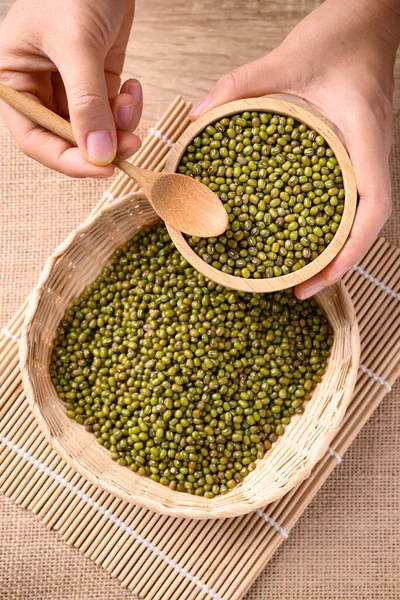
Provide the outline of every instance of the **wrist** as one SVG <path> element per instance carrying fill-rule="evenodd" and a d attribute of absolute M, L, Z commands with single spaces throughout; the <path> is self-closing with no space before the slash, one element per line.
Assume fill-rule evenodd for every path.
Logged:
<path fill-rule="evenodd" d="M 352 14 L 352 19 L 358 28 L 364 29 L 364 36 L 369 39 L 371 47 L 375 46 L 374 41 L 379 45 L 380 49 L 384 51 L 391 57 L 394 63 L 397 50 L 400 44 L 400 4 L 399 0 L 327 0 L 327 4 L 335 4 L 339 15 L 348 11 Z"/>

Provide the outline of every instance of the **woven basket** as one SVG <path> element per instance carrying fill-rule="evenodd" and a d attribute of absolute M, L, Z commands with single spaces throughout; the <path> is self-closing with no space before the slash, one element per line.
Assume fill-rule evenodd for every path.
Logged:
<path fill-rule="evenodd" d="M 241 484 L 227 494 L 208 499 L 174 491 L 118 465 L 111 460 L 109 452 L 95 441 L 94 436 L 66 416 L 63 402 L 59 399 L 51 381 L 48 370 L 53 340 L 58 326 L 67 307 L 98 275 L 117 247 L 124 245 L 142 226 L 157 222 L 157 217 L 141 192 L 126 196 L 94 217 L 90 217 L 70 235 L 48 260 L 28 306 L 20 356 L 23 380 L 28 400 L 42 430 L 51 445 L 67 463 L 88 480 L 117 497 L 165 514 L 201 519 L 239 516 L 262 507 L 279 498 L 310 474 L 311 469 L 326 452 L 330 442 L 338 430 L 355 384 L 359 359 L 359 336 L 354 309 L 347 292 L 342 284 L 337 284 L 317 295 L 317 300 L 326 312 L 334 331 L 334 344 L 323 381 L 317 387 L 302 416 L 294 418 L 285 433 Z"/>

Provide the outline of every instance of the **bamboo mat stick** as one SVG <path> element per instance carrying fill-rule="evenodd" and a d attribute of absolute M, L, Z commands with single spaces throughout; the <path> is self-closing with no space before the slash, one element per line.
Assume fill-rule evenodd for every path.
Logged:
<path fill-rule="evenodd" d="M 371 295 L 365 303 L 360 311 L 359 318 L 361 322 L 366 316 L 368 320 L 369 311 L 373 309 L 376 305 L 376 301 L 379 295 L 379 287 L 371 292 Z M 389 279 L 388 283 L 389 287 L 396 291 L 396 278 L 398 282 L 400 263 L 400 256 L 396 264 L 393 269 L 393 276 Z M 391 298 L 389 295 L 386 297 Z"/>
<path fill-rule="evenodd" d="M 208 527 L 201 528 L 198 524 L 192 531 L 192 535 L 186 539 L 183 545 L 180 548 L 176 539 L 172 540 L 174 542 L 175 548 L 178 547 L 178 551 L 174 555 L 171 547 L 166 547 L 165 551 L 174 556 L 174 559 L 187 570 L 197 577 L 200 577 L 194 566 L 198 564 L 199 555 L 202 557 L 202 565 L 206 565 L 209 555 L 205 550 L 215 551 L 219 548 L 219 544 L 222 538 L 229 540 L 229 544 L 234 541 L 227 534 L 228 519 L 223 521 L 216 532 L 215 521 L 208 521 Z M 158 598 L 162 589 L 167 588 L 173 590 L 176 583 L 174 579 L 173 574 L 169 574 L 167 579 L 165 573 L 160 569 L 153 573 L 151 578 L 146 584 L 142 589 L 138 587 L 138 592 L 150 600 Z M 241 518 L 236 521 L 237 527 L 236 533 L 238 536 L 242 529 L 245 519 Z M 159 577 L 163 586 L 155 586 L 155 582 L 158 581 Z M 195 540 L 196 546 L 195 552 L 191 553 L 190 550 L 193 546 Z M 182 593 L 178 596 L 184 598 L 184 594 Z"/>
<path fill-rule="evenodd" d="M 33 440 L 39 442 L 43 441 L 42 436 L 37 436 L 37 426 L 35 422 L 31 420 L 24 420 L 26 407 L 22 404 L 7 423 L 7 428 L 4 429 L 4 435 L 16 439 L 16 442 L 20 444 L 20 447 L 23 447 L 28 437 L 33 433 Z M 0 466 L 2 472 L 4 469 L 6 462 L 5 460 Z"/>
<path fill-rule="evenodd" d="M 80 496 L 76 496 L 70 500 L 60 516 L 59 520 L 55 523 L 54 527 L 62 536 L 64 531 L 71 519 L 71 515 L 75 512 L 79 512 L 85 506 L 84 501 Z M 80 488 L 83 494 L 88 494 L 92 491 L 96 490 L 93 485 L 86 480 L 82 487 Z"/>
<path fill-rule="evenodd" d="M 13 391 L 20 383 L 19 377 L 20 370 L 18 362 L 18 356 L 16 356 L 13 361 L 11 361 L 5 369 L 3 377 L 4 377 L 3 382 L 0 388 L 0 392 L 2 396 L 8 392 Z"/>
<path fill-rule="evenodd" d="M 0 397 L 4 403 L 1 407 L 0 412 L 0 420 L 10 413 L 8 412 L 10 411 L 14 412 L 21 404 L 25 403 L 25 408 L 27 405 L 25 397 L 21 380 L 18 379 L 19 375 L 19 370 L 16 374 L 16 379 L 10 381 L 10 388 L 8 389 L 3 385 L 0 393 Z"/>
<path fill-rule="evenodd" d="M 126 519 L 125 524 L 139 533 L 143 536 L 146 529 L 147 525 L 151 516 L 147 510 L 135 506 L 135 510 L 129 513 Z M 102 565 L 111 572 L 113 571 L 115 556 L 119 553 L 121 548 L 125 543 L 127 538 L 125 537 L 126 531 L 120 536 L 117 530 L 118 543 L 114 543 L 115 535 L 112 544 L 113 551 L 109 553 L 109 549 L 104 552 L 102 559 Z M 156 529 L 160 520 L 160 515 L 154 515 L 154 525 Z M 135 543 L 132 547 L 137 547 L 137 539 Z"/>
<path fill-rule="evenodd" d="M 88 532 L 88 536 L 84 539 L 82 535 L 77 541 L 77 543 L 88 556 L 94 560 L 109 542 L 112 535 L 115 529 L 115 525 L 103 515 L 98 512 L 96 516 L 93 520 L 93 526 L 91 525 Z M 121 500 L 110 496 L 111 502 L 107 502 L 103 505 L 117 517 L 123 519 L 126 506 Z M 100 540 L 96 539 L 100 532 L 102 535 Z"/>
<path fill-rule="evenodd" d="M 51 516 L 51 523 L 47 521 L 48 527 L 49 525 L 53 529 L 59 530 L 60 526 L 67 515 L 67 510 L 72 501 L 77 497 L 70 494 L 68 494 L 68 489 L 60 493 L 60 500 L 55 510 Z M 84 488 L 85 481 L 79 476 L 73 486 L 82 491 Z"/>
<path fill-rule="evenodd" d="M 15 471 L 18 467 L 18 460 L 16 464 L 10 463 L 8 470 L 7 469 L 0 483 L 0 485 L 7 486 L 9 497 L 15 501 L 17 495 L 16 490 L 21 482 L 25 483 L 25 477 L 29 482 L 30 478 L 27 475 L 30 469 L 30 464 L 23 465 L 25 466 L 17 472 Z M 39 442 L 34 443 L 33 446 L 34 450 L 45 451 L 46 449 L 46 442 Z M 35 429 L 33 429 L 30 437 L 35 436 Z M 51 450 L 47 448 L 48 454 Z"/>
<path fill-rule="evenodd" d="M 99 545 L 97 538 L 92 536 L 87 552 L 87 555 L 96 562 L 105 566 L 103 563 L 109 555 L 109 548 L 114 547 L 117 542 L 125 532 L 110 521 L 102 519 L 99 523 L 100 526 L 105 528 L 106 535 L 103 536 L 103 531 L 101 543 Z M 132 527 L 136 519 L 140 519 L 141 511 L 140 507 L 133 507 L 121 501 L 120 504 L 110 509 L 114 515 L 128 526 Z M 97 535 L 97 527 L 93 532 Z"/>
<path fill-rule="evenodd" d="M 18 441 L 21 440 L 21 446 L 24 442 L 23 437 L 29 424 L 30 428 L 30 431 L 37 430 L 37 425 L 32 419 L 24 420 L 26 408 L 22 402 L 20 406 L 16 408 L 15 412 L 11 412 L 11 418 L 9 419 L 4 427 L 4 435 L 7 436 L 13 437 L 18 435 Z M 35 439 L 44 439 L 39 436 L 35 435 Z M 4 463 L 0 463 L 0 469 L 4 468 L 3 467 Z"/>
<path fill-rule="evenodd" d="M 112 571 L 115 559 L 126 541 L 125 532 L 118 529 L 113 532 L 113 536 L 111 539 L 111 553 L 109 548 L 105 549 L 102 554 L 96 560 L 100 561 L 104 567 Z M 149 512 L 140 507 L 135 507 L 134 511 L 129 511 L 124 521 L 127 526 L 138 531 L 142 536 L 150 517 Z M 154 524 L 156 528 L 161 515 L 155 515 Z"/>
<path fill-rule="evenodd" d="M 383 359 L 380 353 L 388 347 L 390 348 L 389 353 L 394 359 L 398 356 L 398 351 L 392 352 L 397 346 L 398 348 L 398 343 L 396 343 L 395 332 L 388 330 L 384 334 L 379 342 L 372 348 L 368 349 L 362 356 L 362 360 L 370 364 L 374 364 L 379 358 Z M 376 365 L 379 370 L 380 364 L 378 361 Z"/>
<path fill-rule="evenodd" d="M 353 301 L 355 304 L 360 300 L 361 295 L 357 293 L 360 288 L 365 289 L 368 287 L 368 280 L 360 276 L 360 274 L 354 269 L 349 271 L 344 277 L 344 281 L 348 290 L 351 291 Z M 376 254 L 370 250 L 361 262 L 360 266 L 365 270 L 374 269 L 374 265 L 382 256 L 386 256 L 387 248 L 387 242 L 382 238 L 378 238 L 379 243 Z"/>
<path fill-rule="evenodd" d="M 388 296 L 381 300 L 379 304 L 377 309 L 375 311 L 376 319 L 386 323 L 391 326 L 396 320 L 396 310 L 398 306 L 398 301 L 394 298 Z M 371 334 L 374 330 L 374 324 L 368 317 L 361 320 L 363 337 L 365 341 L 365 346 L 368 346 L 371 340 Z"/>
<path fill-rule="evenodd" d="M 194 563 L 195 559 L 194 555 L 190 555 L 190 550 L 195 544 L 197 553 L 204 551 L 205 547 L 210 544 L 210 536 L 215 546 L 227 530 L 222 523 L 219 530 L 215 533 L 214 522 L 210 520 L 205 527 L 201 527 L 200 522 L 191 522 L 189 526 L 186 519 L 184 522 L 178 521 L 179 528 L 174 530 L 172 536 L 163 545 L 163 551 L 165 552 L 186 569 L 191 571 L 191 564 L 184 559 L 191 558 Z M 157 592 L 157 586 L 154 585 L 158 580 L 165 585 L 169 586 L 174 581 L 170 574 L 166 574 L 161 565 L 155 570 L 149 570 L 148 574 L 141 581 L 140 593 L 147 598 L 151 599 Z M 123 583 L 130 584 L 129 578 Z M 167 580 L 166 575 L 169 575 Z"/>
<path fill-rule="evenodd" d="M 76 528 L 76 522 L 80 520 L 86 513 L 91 507 L 80 498 L 76 498 L 76 500 L 70 504 L 59 526 L 58 530 L 63 537 L 69 538 L 72 529 Z M 93 501 L 97 502 L 103 494 L 103 491 L 89 483 L 82 488 L 83 493 L 90 495 Z"/>
<path fill-rule="evenodd" d="M 215 521 L 208 521 L 208 527 L 201 527 L 201 523 L 197 523 L 190 536 L 186 538 L 184 543 L 180 547 L 178 543 L 181 532 L 179 530 L 165 550 L 172 555 L 186 569 L 198 577 L 199 573 L 195 570 L 200 555 L 202 558 L 202 566 L 206 567 L 209 561 L 210 552 L 216 552 L 222 539 L 228 539 L 232 542 L 232 538 L 227 535 L 229 524 L 232 520 L 227 519 L 222 522 L 218 523 L 218 528 Z M 157 597 L 157 589 L 153 589 L 153 593 L 147 590 L 148 586 L 152 586 L 153 580 L 163 574 L 156 572 L 143 590 L 143 594 L 149 594 L 149 598 Z M 242 529 L 245 518 L 235 519 L 236 527 L 236 533 L 238 536 Z M 169 577 L 164 584 L 169 587 L 173 584 L 173 578 Z M 190 554 L 190 549 L 195 542 L 196 548 L 194 552 Z M 172 553 L 175 546 L 175 554 Z"/>
<path fill-rule="evenodd" d="M 123 581 L 124 577 L 120 575 L 123 573 L 125 567 L 131 556 L 131 554 L 135 552 L 138 546 L 134 547 L 135 546 L 130 547 L 129 539 L 127 539 L 113 559 L 107 566 L 113 575 Z M 155 535 L 162 525 L 163 518 L 159 519 L 154 523 L 151 518 L 152 517 L 147 515 L 144 517 L 146 520 L 146 525 L 141 533 L 146 539 L 152 540 L 154 533 Z M 136 572 L 136 577 L 138 580 L 138 575 Z"/>
<path fill-rule="evenodd" d="M 27 508 L 41 519 L 46 526 L 56 508 L 62 494 L 58 482 L 48 478 L 44 472 L 42 476 L 46 477 L 45 482 L 43 486 L 35 497 L 26 497 L 21 503 L 21 505 Z M 72 483 L 78 476 L 71 470 L 69 466 L 64 463 L 58 474 L 67 482 Z"/>
<path fill-rule="evenodd" d="M 38 513 L 38 516 L 43 515 L 43 521 L 48 528 L 53 528 L 59 519 L 63 511 L 64 505 L 69 503 L 70 497 L 69 490 L 58 485 L 57 486 L 57 493 L 56 498 L 52 498 L 51 506 L 47 505 Z M 81 478 L 79 474 L 71 472 L 74 475 L 70 478 L 66 477 L 65 481 L 75 487 L 78 487 Z"/>
<path fill-rule="evenodd" d="M 213 561 L 220 561 L 220 555 L 222 547 L 226 552 L 230 552 L 234 544 L 238 543 L 245 531 L 254 514 L 249 516 L 245 516 L 238 519 L 226 519 L 223 526 L 218 527 L 223 531 L 214 531 L 215 526 L 209 533 L 206 539 L 203 539 L 203 544 L 198 546 L 193 554 L 188 553 L 185 567 L 198 578 L 203 579 L 204 574 L 209 570 L 212 564 L 218 564 Z M 189 597 L 188 591 L 183 591 L 178 589 L 175 596 L 185 598 Z M 169 586 L 174 583 L 169 580 L 165 583 Z M 160 592 L 153 597 L 156 599 L 160 598 Z"/>
<path fill-rule="evenodd" d="M 134 521 L 132 521 L 133 527 L 134 528 L 140 527 L 140 533 L 152 543 L 158 531 L 166 518 L 164 515 L 157 515 L 156 519 L 148 511 L 144 511 L 140 514 L 137 514 Z M 122 538 L 118 545 L 118 549 L 110 561 L 110 557 L 108 557 L 104 563 L 107 568 L 117 576 L 123 570 L 126 563 L 130 558 L 132 552 L 136 549 L 133 547 L 129 550 L 129 539 Z"/>
<path fill-rule="evenodd" d="M 78 507 L 82 509 L 85 504 L 81 497 L 74 495 L 73 497 L 69 496 L 66 497 L 63 502 L 60 506 L 59 509 L 54 517 L 52 528 L 60 532 L 60 534 L 64 539 L 63 532 L 63 527 L 70 517 L 72 512 Z M 84 494 L 90 493 L 91 485 L 89 482 L 85 482 L 81 487 L 80 485 L 80 491 Z"/>
<path fill-rule="evenodd" d="M 78 526 L 73 527 L 65 534 L 68 541 L 67 543 L 71 545 L 80 544 L 87 540 L 95 529 L 96 523 L 100 520 L 93 517 L 90 505 L 86 505 L 85 509 L 81 514 Z M 98 501 L 105 509 L 110 510 L 117 516 L 117 509 L 121 502 L 119 499 L 114 498 L 110 495 L 102 493 L 99 496 Z M 105 532 L 103 528 L 102 535 L 104 537 Z M 85 537 L 81 540 L 82 535 Z"/>
<path fill-rule="evenodd" d="M 39 480 L 42 485 L 46 482 L 46 478 L 44 474 L 38 471 L 32 475 L 29 474 L 29 477 L 16 477 L 16 481 L 17 485 L 13 493 L 12 498 L 17 505 L 22 505 L 25 500 L 31 496 L 32 489 L 37 491 L 40 490 L 43 494 L 43 485 L 37 486 Z M 48 460 L 45 458 L 40 461 L 54 471 L 56 470 L 60 463 L 58 459 L 47 446 L 48 456 Z"/>
<path fill-rule="evenodd" d="M 91 524 L 91 505 L 85 504 L 79 513 L 79 527 L 76 527 L 75 521 L 65 523 L 63 529 L 60 529 L 60 533 L 68 540 L 67 544 L 73 545 L 76 539 L 80 537 L 83 531 L 87 531 Z M 102 491 L 98 489 L 91 496 L 93 500 L 100 503 L 105 508 L 112 506 L 111 510 L 115 509 L 118 504 L 112 497 L 108 497 Z"/>
<path fill-rule="evenodd" d="M 47 502 L 49 498 L 56 490 L 57 482 L 51 480 L 43 473 L 38 472 L 40 476 L 30 490 L 22 497 L 17 499 L 16 503 L 27 509 L 34 514 L 39 514 L 42 506 Z M 69 467 L 65 464 L 58 473 L 64 480 L 68 475 Z M 50 466 L 54 471 L 59 465 L 57 464 L 54 468 Z M 33 476 L 31 480 L 35 480 Z"/>
<path fill-rule="evenodd" d="M 225 546 L 216 558 L 220 567 L 219 571 L 210 572 L 209 577 L 204 576 L 202 580 L 218 594 L 222 597 L 224 596 L 224 584 L 232 577 L 236 577 L 236 573 L 240 571 L 240 558 L 251 546 L 254 553 L 253 541 L 252 537 L 256 537 L 258 533 L 263 530 L 265 523 L 256 514 L 252 514 L 244 523 L 246 527 L 242 527 L 239 533 L 231 543 L 230 541 L 226 553 Z M 253 532 L 251 537 L 248 534 L 247 527 Z M 232 566 L 232 570 L 227 569 Z"/>
<path fill-rule="evenodd" d="M 108 543 L 110 530 L 115 526 L 111 521 L 107 519 L 100 513 L 93 514 L 90 509 L 87 516 L 87 524 L 78 531 L 76 536 L 75 532 L 67 541 L 79 547 L 93 560 L 95 559 L 94 551 L 98 555 L 104 547 Z M 124 504 L 120 499 L 107 495 L 98 501 L 104 508 L 114 514 L 116 518 L 120 518 L 123 514 Z M 97 537 L 101 531 L 101 540 Z"/>
<path fill-rule="evenodd" d="M 240 542 L 239 547 L 235 547 L 236 552 L 232 552 L 228 559 L 235 565 L 234 568 L 227 573 L 225 569 L 223 569 L 216 582 L 214 578 L 210 578 L 210 584 L 219 596 L 224 597 L 232 585 L 236 587 L 237 578 L 246 566 L 251 558 L 254 554 L 254 546 L 251 539 L 247 537 Z M 261 532 L 263 525 L 262 521 L 258 520 L 254 525 L 254 533 Z M 230 563 L 225 562 L 226 566 Z"/>
<path fill-rule="evenodd" d="M 160 582 L 156 587 L 162 587 L 164 578 L 169 574 L 164 570 L 163 565 L 155 565 L 148 557 L 144 560 L 139 557 L 136 550 L 135 554 L 132 554 L 121 575 L 122 584 L 128 586 L 131 582 L 132 578 L 130 566 L 132 562 L 138 560 L 137 567 L 138 567 L 135 579 L 140 583 L 134 588 L 144 594 L 144 590 L 148 581 L 154 579 L 155 573 L 159 573 L 159 577 L 153 583 Z M 183 567 L 176 554 L 171 551 L 170 543 L 168 543 L 168 534 L 171 534 L 171 529 L 176 533 L 176 527 L 183 521 L 167 519 L 163 521 L 156 535 L 152 539 L 152 543 L 158 545 L 162 550 L 176 561 Z M 193 539 L 193 532 L 195 529 L 195 522 L 185 521 L 187 524 L 187 530 L 184 535 L 185 545 L 188 539 Z"/>
<path fill-rule="evenodd" d="M 176 527 L 181 521 L 175 519 L 173 537 L 166 541 L 162 536 L 167 536 L 171 520 L 168 520 L 160 530 L 153 543 L 162 543 L 162 548 L 164 552 L 170 556 L 183 567 L 187 569 L 187 565 L 183 565 L 183 563 L 180 559 L 191 544 L 195 543 L 198 530 L 197 525 L 194 521 L 185 521 L 187 528 L 182 537 L 176 539 L 176 536 L 181 533 Z M 151 592 L 155 594 L 158 589 L 164 589 L 166 577 L 170 578 L 173 573 L 169 573 L 164 570 L 163 565 L 155 565 L 148 558 L 146 562 L 142 561 L 136 578 L 140 583 L 135 588 L 137 592 L 146 597 L 151 597 Z M 122 574 L 122 585 L 132 587 L 132 576 L 129 570 L 129 563 Z M 210 521 L 204 529 L 208 531 L 212 525 Z M 184 543 L 179 545 L 179 539 Z M 175 551 L 179 548 L 178 552 Z"/>
<path fill-rule="evenodd" d="M 125 540 L 124 536 L 125 532 L 113 524 L 112 524 L 106 541 L 97 549 L 94 544 L 91 557 L 96 562 L 103 565 L 106 569 L 109 567 L 118 551 Z M 146 525 L 146 512 L 140 507 L 131 507 L 123 502 L 114 514 L 124 522 L 127 527 L 132 527 L 133 529 L 137 526 L 141 527 Z M 110 552 L 110 548 L 112 548 L 112 552 Z"/>

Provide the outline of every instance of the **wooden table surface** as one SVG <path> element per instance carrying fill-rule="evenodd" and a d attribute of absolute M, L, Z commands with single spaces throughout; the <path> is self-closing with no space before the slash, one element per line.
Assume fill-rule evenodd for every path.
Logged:
<path fill-rule="evenodd" d="M 301 18 L 320 4 L 319 0 L 177 0 L 170 2 L 163 0 L 137 0 L 135 21 L 128 49 L 124 75 L 137 77 L 143 83 L 145 102 L 143 118 L 152 119 L 159 117 L 171 101 L 179 93 L 189 100 L 195 101 L 207 93 L 220 76 L 238 66 L 263 55 L 278 45 Z M 394 99 L 395 105 L 400 105 L 400 54 L 396 66 L 396 86 Z M 0 0 L 0 23 L 11 5 L 13 0 Z"/>

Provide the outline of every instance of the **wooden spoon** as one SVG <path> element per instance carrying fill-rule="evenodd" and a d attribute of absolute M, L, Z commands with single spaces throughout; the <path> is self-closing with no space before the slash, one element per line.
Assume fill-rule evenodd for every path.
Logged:
<path fill-rule="evenodd" d="M 124 160 L 117 155 L 113 161 L 116 166 L 134 180 L 144 191 L 148 200 L 161 219 L 178 230 L 186 234 L 201 237 L 215 237 L 223 233 L 228 228 L 228 215 L 218 197 L 206 186 L 194 179 L 180 174 L 159 172 L 155 172 L 140 168 Z M 34 122 L 77 146 L 70 123 L 29 97 L 7 86 L 0 84 L 0 98 Z"/>

